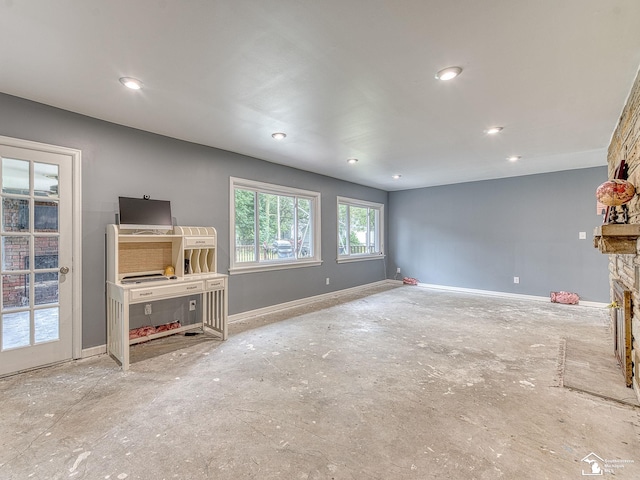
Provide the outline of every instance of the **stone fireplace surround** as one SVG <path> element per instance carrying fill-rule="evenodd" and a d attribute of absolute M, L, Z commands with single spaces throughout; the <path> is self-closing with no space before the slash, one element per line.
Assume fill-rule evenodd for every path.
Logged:
<path fill-rule="evenodd" d="M 640 245 L 637 241 L 640 237 L 640 195 L 636 195 L 627 205 L 628 213 L 628 224 L 620 225 L 603 225 L 594 231 L 594 244 L 601 252 L 609 255 L 609 276 L 611 288 L 611 299 L 614 300 L 613 285 L 618 282 L 631 292 L 632 311 L 631 330 L 632 339 L 633 385 L 636 395 L 640 401 Z M 608 151 L 608 175 L 611 180 L 622 159 L 627 163 L 627 178 L 640 192 L 640 75 L 637 75 L 611 140 Z M 616 319 L 612 311 L 612 322 Z"/>

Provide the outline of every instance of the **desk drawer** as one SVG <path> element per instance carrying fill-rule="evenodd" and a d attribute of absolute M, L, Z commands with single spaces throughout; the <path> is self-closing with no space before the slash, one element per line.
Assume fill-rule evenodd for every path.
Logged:
<path fill-rule="evenodd" d="M 179 296 L 187 294 L 203 292 L 203 282 L 199 282 L 192 282 L 180 285 L 161 286 L 133 289 L 130 292 L 130 301 L 134 302 L 138 300 L 142 300 L 159 298 L 175 296 Z"/>
<path fill-rule="evenodd" d="M 185 237 L 184 242 L 184 248 L 204 248 L 215 247 L 215 237 Z"/>
<path fill-rule="evenodd" d="M 206 290 L 212 290 L 225 288 L 224 287 L 225 282 L 224 279 L 214 279 L 212 280 L 207 280 L 206 283 Z"/>

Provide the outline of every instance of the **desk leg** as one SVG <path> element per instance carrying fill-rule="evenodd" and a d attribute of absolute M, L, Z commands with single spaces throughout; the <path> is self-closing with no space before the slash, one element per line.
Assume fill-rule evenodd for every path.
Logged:
<path fill-rule="evenodd" d="M 204 297 L 205 298 L 203 311 L 204 317 L 204 325 L 208 328 L 218 333 L 223 340 L 227 340 L 227 306 L 226 289 L 218 290 L 205 292 Z"/>
<path fill-rule="evenodd" d="M 118 361 L 122 366 L 123 370 L 129 369 L 129 336 L 128 332 L 129 320 L 129 316 L 128 307 L 116 298 L 109 296 L 107 300 L 108 301 L 107 310 L 107 353 Z"/>
<path fill-rule="evenodd" d="M 122 330 L 121 334 L 123 342 L 122 363 L 122 367 L 123 371 L 127 371 L 129 369 L 130 355 L 129 330 L 129 308 L 127 305 L 123 310 Z"/>

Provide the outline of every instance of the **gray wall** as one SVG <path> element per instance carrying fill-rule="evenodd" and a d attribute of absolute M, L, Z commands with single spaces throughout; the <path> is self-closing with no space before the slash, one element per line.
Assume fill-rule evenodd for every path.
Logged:
<path fill-rule="evenodd" d="M 593 228 L 602 222 L 602 217 L 596 214 L 595 188 L 607 178 L 607 167 L 585 169 L 395 192 L 389 194 L 389 251 L 391 260 L 387 275 L 393 276 L 398 265 L 403 275 L 415 277 L 424 283 L 548 297 L 550 291 L 566 290 L 578 293 L 584 301 L 609 302 L 608 258 L 592 246 Z M 579 231 L 587 232 L 587 240 L 578 240 Z M 513 284 L 513 276 L 520 276 L 520 284 Z"/>
<path fill-rule="evenodd" d="M 106 343 L 104 288 L 104 226 L 113 222 L 118 196 L 140 196 L 147 193 L 154 199 L 169 199 L 178 224 L 213 226 L 218 230 L 218 271 L 226 272 L 229 265 L 229 176 L 233 176 L 322 192 L 322 266 L 231 276 L 230 280 L 230 313 L 238 313 L 394 277 L 396 265 L 401 267 L 404 275 L 417 277 L 421 282 L 469 288 L 547 296 L 551 290 L 577 291 L 584 300 L 608 302 L 608 259 L 591 246 L 592 230 L 602 220 L 595 213 L 594 190 L 608 175 L 605 167 L 389 193 L 240 155 L 127 128 L 0 93 L 0 135 L 74 148 L 82 150 L 83 226 L 83 349 Z M 389 264 L 380 260 L 342 264 L 336 264 L 336 199 L 339 195 L 386 204 Z M 587 240 L 577 240 L 579 231 L 587 231 Z M 520 276 L 521 284 L 514 285 L 512 276 Z M 331 285 L 325 286 L 325 277 L 331 278 Z"/>
<path fill-rule="evenodd" d="M 241 155 L 180 141 L 101 121 L 0 93 L 0 135 L 78 149 L 82 151 L 83 285 L 83 349 L 106 343 L 104 248 L 105 225 L 113 223 L 119 195 L 139 197 L 147 193 L 151 198 L 171 200 L 173 214 L 179 225 L 196 226 L 214 226 L 218 232 L 218 271 L 225 274 L 229 266 L 229 177 L 232 176 L 322 192 L 322 266 L 231 276 L 229 284 L 229 311 L 233 314 L 385 279 L 385 263 L 381 260 L 341 264 L 336 264 L 337 216 L 336 196 L 340 195 L 387 204 L 387 192 L 273 164 Z M 325 286 L 325 277 L 331 278 L 331 285 Z"/>

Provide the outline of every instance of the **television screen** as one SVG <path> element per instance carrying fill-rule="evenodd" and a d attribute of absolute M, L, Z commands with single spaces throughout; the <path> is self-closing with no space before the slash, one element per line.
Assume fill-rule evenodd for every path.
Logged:
<path fill-rule="evenodd" d="M 161 230 L 166 231 L 173 229 L 170 201 L 123 197 L 119 197 L 119 223 L 121 229 Z"/>

